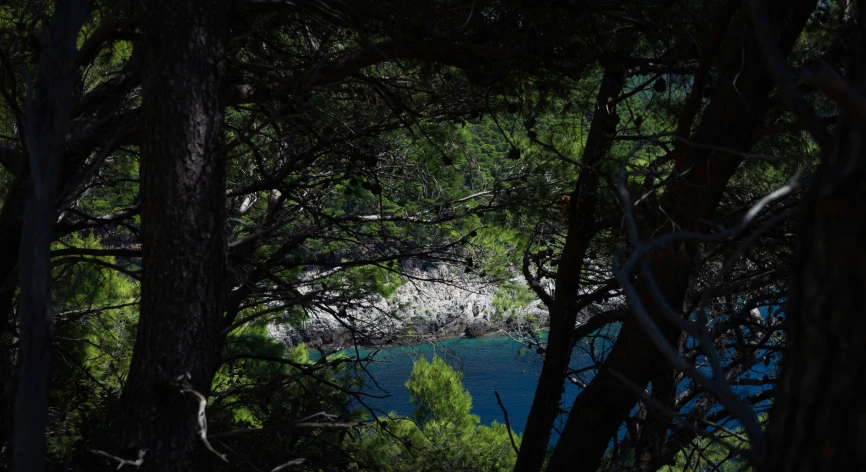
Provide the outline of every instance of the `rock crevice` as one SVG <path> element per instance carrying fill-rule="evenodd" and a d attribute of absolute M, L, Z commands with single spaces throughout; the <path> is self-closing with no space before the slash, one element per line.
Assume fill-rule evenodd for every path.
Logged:
<path fill-rule="evenodd" d="M 367 345 L 412 344 L 433 340 L 463 336 L 479 337 L 497 331 L 522 332 L 548 327 L 549 316 L 546 308 L 536 299 L 524 304 L 516 303 L 505 310 L 495 303 L 497 285 L 467 276 L 446 266 L 434 266 L 426 267 L 412 266 L 404 269 L 409 279 L 388 298 L 381 297 L 349 307 L 335 315 L 322 310 L 310 312 L 310 318 L 299 326 L 274 325 L 270 327 L 271 335 L 289 345 L 306 344 L 311 347 L 344 345 L 354 342 Z M 508 282 L 510 286 L 525 287 L 523 279 L 516 276 Z"/>

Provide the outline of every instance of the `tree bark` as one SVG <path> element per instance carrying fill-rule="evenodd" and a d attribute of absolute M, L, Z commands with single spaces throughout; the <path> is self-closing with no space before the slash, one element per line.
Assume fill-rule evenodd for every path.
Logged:
<path fill-rule="evenodd" d="M 864 470 L 866 466 L 866 404 L 863 400 L 862 386 L 866 383 L 866 301 L 866 245 L 866 160 L 861 149 L 852 149 L 855 169 L 845 175 L 843 162 L 830 162 L 824 166 L 821 179 L 804 211 L 800 252 L 786 315 L 789 326 L 777 401 L 772 412 L 769 430 L 769 459 L 763 471 L 807 471 Z"/>
<path fill-rule="evenodd" d="M 5 215 L 15 223 L 20 221 L 19 255 L 2 268 L 13 272 L 15 263 L 20 261 L 19 276 L 19 344 L 12 418 L 11 471 L 40 471 L 45 470 L 46 437 L 52 346 L 51 266 L 49 252 L 56 220 L 56 203 L 64 153 L 74 99 L 74 88 L 78 78 L 74 65 L 76 50 L 74 39 L 89 13 L 89 0 L 78 0 L 58 3 L 51 21 L 47 41 L 38 65 L 37 76 L 28 97 L 27 120 L 25 133 L 29 159 L 21 164 L 29 167 L 29 182 L 17 188 L 17 197 L 27 194 L 23 215 L 14 214 L 14 209 Z M 5 234 L 4 238 L 15 240 L 15 235 Z M 4 298 L 7 302 L 11 294 L 7 293 Z"/>
<path fill-rule="evenodd" d="M 0 212 L 0 396 L 2 407 L 0 411 L 0 448 L 7 444 L 7 437 L 11 434 L 14 387 L 13 382 L 17 351 L 15 347 L 17 340 L 15 309 L 16 293 L 19 283 L 17 270 L 19 259 L 22 227 L 27 196 L 30 192 L 29 174 L 26 179 L 19 175 L 25 173 L 19 169 L 19 174 L 4 202 L 2 212 Z M 10 461 L 4 452 L 0 452 L 0 461 Z"/>
<path fill-rule="evenodd" d="M 670 368 L 633 317 L 624 322 L 619 336 L 602 368 L 590 384 L 575 400 L 565 426 L 549 463 L 548 471 L 596 471 L 611 439 L 628 415 L 636 400 L 632 394 L 610 371 L 619 372 L 641 387 L 646 387 L 650 380 Z M 751 32 L 747 30 L 727 58 L 719 90 L 713 97 L 693 140 L 701 143 L 743 151 L 750 148 L 754 131 L 765 113 L 767 98 L 773 82 Z M 679 228 L 692 231 L 701 230 L 699 222 L 711 220 L 727 183 L 743 159 L 738 154 L 700 148 L 689 148 L 681 165 L 691 170 L 683 179 L 670 185 L 664 194 L 672 209 L 669 213 Z M 681 307 L 694 265 L 696 246 L 687 242 L 677 242 L 649 255 L 647 262 L 664 299 L 673 308 Z M 795 2 L 772 0 L 767 8 L 783 54 L 787 56 L 816 4 L 816 0 L 802 0 Z M 680 332 L 667 322 L 645 279 L 639 277 L 635 285 L 651 317 L 662 329 L 670 343 L 675 345 Z M 666 229 L 671 230 L 672 226 L 669 221 Z"/>
<path fill-rule="evenodd" d="M 647 406 L 647 412 L 645 423 L 641 429 L 636 445 L 634 471 L 643 472 L 653 472 L 659 469 L 657 460 L 663 453 L 668 432 L 672 425 L 672 418 L 663 412 L 659 412 L 651 406 Z M 674 405 L 676 394 L 676 372 L 673 368 L 657 371 L 655 377 L 651 379 L 651 395 L 664 405 Z"/>
<path fill-rule="evenodd" d="M 866 152 L 863 124 L 850 115 L 842 116 L 835 135 L 834 150 L 824 150 L 818 179 L 802 206 L 801 235 L 786 314 L 787 335 L 777 398 L 770 416 L 767 461 L 760 466 L 762 471 L 807 471 L 866 470 L 866 407 L 862 390 L 866 377 L 866 248 Z M 848 75 L 861 94 L 866 86 L 866 33 L 863 29 L 866 7 L 859 1 L 857 28 L 847 39 L 846 50 L 850 52 Z"/>
<path fill-rule="evenodd" d="M 569 210 L 569 229 L 557 273 L 554 306 L 550 308 L 550 326 L 544 362 L 515 467 L 515 471 L 535 472 L 541 469 L 553 425 L 559 412 L 564 383 L 573 345 L 571 341 L 578 313 L 576 307 L 580 285 L 580 276 L 588 248 L 594 233 L 591 228 L 594 222 L 595 201 L 600 172 L 599 168 L 612 143 L 618 121 L 615 100 L 622 91 L 625 78 L 623 68 L 618 65 L 610 65 L 605 69 L 596 103 L 596 108 L 582 158 L 581 172 Z"/>
<path fill-rule="evenodd" d="M 179 379 L 186 378 L 193 389 L 207 396 L 219 352 L 219 333 L 225 287 L 227 241 L 225 200 L 226 166 L 221 147 L 223 114 L 228 97 L 223 62 L 228 36 L 229 2 L 218 0 L 196 0 L 181 2 L 157 0 L 147 2 L 148 19 L 145 29 L 145 55 L 143 89 L 143 127 L 141 151 L 141 207 L 143 250 L 143 267 L 141 312 L 129 376 L 122 395 L 121 447 L 134 458 L 137 450 L 147 450 L 142 470 L 184 471 L 192 467 L 198 446 L 197 400 L 180 392 Z"/>

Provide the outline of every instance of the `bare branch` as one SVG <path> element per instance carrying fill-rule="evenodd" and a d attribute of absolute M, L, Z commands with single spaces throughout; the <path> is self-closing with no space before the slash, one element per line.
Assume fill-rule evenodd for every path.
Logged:
<path fill-rule="evenodd" d="M 139 210 L 138 204 L 131 207 L 111 212 L 101 216 L 96 216 L 82 215 L 81 219 L 69 220 L 64 219 L 58 222 L 55 226 L 55 231 L 62 233 L 70 232 L 88 228 L 98 227 L 110 223 L 115 223 L 129 219 L 138 214 Z"/>
<path fill-rule="evenodd" d="M 629 258 L 614 272 L 631 304 L 633 313 L 653 343 L 667 361 L 710 391 L 743 424 L 753 443 L 753 453 L 758 459 L 764 455 L 764 435 L 750 407 L 739 400 L 728 384 L 713 346 L 708 342 L 706 330 L 699 324 L 694 324 L 684 319 L 668 305 L 659 291 L 645 261 L 640 263 L 655 299 L 661 306 L 666 318 L 676 325 L 689 331 L 700 340 L 700 347 L 711 360 L 714 375 L 712 379 L 681 357 L 677 351 L 667 340 L 647 311 L 631 280 L 632 271 L 649 251 L 648 246 L 660 247 L 673 241 L 687 239 L 695 239 L 703 241 L 721 241 L 734 236 L 746 228 L 762 209 L 771 202 L 788 194 L 798 187 L 801 170 L 792 178 L 786 186 L 762 198 L 746 212 L 739 224 L 718 234 L 691 233 L 677 232 L 656 238 L 646 243 L 641 243 L 634 217 L 628 188 L 625 184 L 627 174 L 624 165 L 621 171 L 619 188 L 622 200 L 626 203 L 624 207 L 629 237 L 635 250 Z"/>
<path fill-rule="evenodd" d="M 124 248 L 108 249 L 103 249 L 81 248 L 70 247 L 70 248 L 59 249 L 51 251 L 50 256 L 53 257 L 57 257 L 74 255 L 83 256 L 108 257 L 141 257 L 142 253 L 141 249 L 128 249 Z"/>
<path fill-rule="evenodd" d="M 141 19 L 141 15 L 124 20 L 118 21 L 117 17 L 121 10 L 129 5 L 128 0 L 124 0 L 117 3 L 106 16 L 96 29 L 84 42 L 80 48 L 75 62 L 77 67 L 90 63 L 100 50 L 105 43 L 117 37 L 117 32 L 123 28 L 135 25 Z"/>
<path fill-rule="evenodd" d="M 90 452 L 100 455 L 104 456 L 110 459 L 118 462 L 117 470 L 121 469 L 125 465 L 131 465 L 135 467 L 140 467 L 144 462 L 144 457 L 147 451 L 141 448 L 138 453 L 138 458 L 134 460 L 125 459 L 108 453 L 104 451 L 100 450 L 91 449 Z"/>
<path fill-rule="evenodd" d="M 542 285 L 538 277 L 532 275 L 530 267 L 530 251 L 533 243 L 538 235 L 539 225 L 536 225 L 532 235 L 530 238 L 524 251 L 522 262 L 522 273 L 527 283 L 550 311 L 554 306 L 554 298 Z"/>
<path fill-rule="evenodd" d="M 600 329 L 606 325 L 618 321 L 624 321 L 628 315 L 627 310 L 613 310 L 593 316 L 585 323 L 576 328 L 572 336 L 572 344 L 576 344 L 581 339 Z"/>
<path fill-rule="evenodd" d="M 270 472 L 278 472 L 286 469 L 293 466 L 301 464 L 307 460 L 304 458 L 298 458 L 290 461 L 286 463 L 273 468 Z"/>
<path fill-rule="evenodd" d="M 704 47 L 693 79 L 692 88 L 687 98 L 677 124 L 676 135 L 683 138 L 690 136 L 694 119 L 698 112 L 702 98 L 707 77 L 715 55 L 725 36 L 725 32 L 731 19 L 738 10 L 742 0 L 728 0 L 725 4 L 721 13 L 717 17 L 707 43 Z M 684 149 L 679 149 L 680 156 L 686 155 Z M 683 156 L 678 159 L 682 160 Z"/>
<path fill-rule="evenodd" d="M 853 117 L 861 127 L 866 127 L 866 95 L 834 71 L 830 66 L 823 62 L 817 62 L 801 69 L 800 74 L 802 79 L 814 85 L 825 93 L 828 97 L 836 102 L 844 112 Z"/>
<path fill-rule="evenodd" d="M 476 67 L 481 62 L 499 60 L 519 61 L 531 63 L 536 60 L 525 53 L 456 43 L 440 39 L 414 43 L 408 43 L 389 41 L 376 44 L 354 51 L 349 52 L 338 59 L 315 67 L 297 76 L 285 81 L 262 84 L 251 83 L 234 85 L 229 103 L 234 104 L 259 102 L 292 95 L 301 92 L 335 83 L 352 76 L 363 69 L 378 64 L 403 59 L 409 59 L 427 62 L 436 62 L 457 67 Z"/>
<path fill-rule="evenodd" d="M 515 451 L 515 454 L 519 453 L 519 450 L 515 442 L 509 420 L 507 411 L 502 402 L 498 391 L 494 391 L 497 402 L 501 409 L 503 413 L 505 421 L 505 425 L 508 431 L 510 441 L 514 451 Z"/>
<path fill-rule="evenodd" d="M 207 398 L 203 395 L 192 388 L 189 382 L 190 376 L 188 373 L 177 379 L 181 387 L 181 393 L 187 393 L 193 395 L 198 401 L 198 410 L 197 415 L 198 429 L 197 433 L 201 441 L 206 448 L 225 462 L 229 463 L 227 456 L 215 450 L 208 440 L 207 431 L 206 409 L 207 405 Z"/>
<path fill-rule="evenodd" d="M 641 388 L 621 373 L 617 371 L 611 371 L 611 374 L 619 380 L 637 396 L 642 400 L 658 411 L 675 420 L 679 420 L 681 416 L 677 411 L 673 410 L 651 395 L 645 390 Z M 717 436 L 688 422 L 679 421 L 683 425 L 692 432 L 700 436 L 709 438 L 714 442 L 719 444 L 740 455 L 748 455 L 748 451 L 736 447 L 725 441 L 720 440 Z M 749 439 L 739 434 L 717 424 L 704 420 L 700 420 L 725 432 L 740 439 L 745 442 L 749 442 Z"/>
<path fill-rule="evenodd" d="M 328 421 L 326 422 L 313 422 L 308 420 L 319 417 L 323 417 L 331 421 L 337 417 L 322 411 L 304 418 L 296 422 L 286 424 L 265 426 L 260 428 L 253 428 L 237 429 L 211 435 L 212 438 L 224 438 L 251 434 L 255 434 L 286 430 L 307 428 L 320 429 L 345 429 L 357 427 L 359 423 L 353 421 L 347 422 Z"/>

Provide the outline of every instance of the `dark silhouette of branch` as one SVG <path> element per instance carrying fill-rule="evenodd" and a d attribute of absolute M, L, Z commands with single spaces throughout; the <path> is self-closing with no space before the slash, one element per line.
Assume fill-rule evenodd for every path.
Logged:
<path fill-rule="evenodd" d="M 21 152 L 13 148 L 6 146 L 0 146 L 0 165 L 6 168 L 9 172 L 14 174 L 18 172 L 22 157 Z"/>
<path fill-rule="evenodd" d="M 233 86 L 230 104 L 254 103 L 285 97 L 335 83 L 350 77 L 363 69 L 377 64 L 404 59 L 432 62 L 464 68 L 477 67 L 479 63 L 508 60 L 515 66 L 521 63 L 525 65 L 537 62 L 538 58 L 520 52 L 458 43 L 443 39 L 412 43 L 388 41 L 372 45 L 347 53 L 338 59 L 315 67 L 299 75 L 284 81 L 259 84 L 255 83 L 237 84 Z"/>
<path fill-rule="evenodd" d="M 807 129 L 812 136 L 825 152 L 830 149 L 830 136 L 813 108 L 805 99 L 800 92 L 792 74 L 786 64 L 784 58 L 777 45 L 772 26 L 765 10 L 758 2 L 752 0 L 748 1 L 750 17 L 754 26 L 753 30 L 757 37 L 760 48 L 768 62 L 767 67 L 779 87 L 781 96 L 806 124 Z M 863 100 L 859 93 L 845 93 L 848 99 L 844 103 L 850 103 L 859 97 L 861 104 Z M 860 115 L 866 118 L 866 106 L 853 105 L 853 110 L 860 110 Z M 833 76 L 824 72 L 830 68 L 816 68 L 817 71 L 822 71 L 821 78 Z M 866 123 L 864 119 L 861 123 Z"/>
<path fill-rule="evenodd" d="M 128 249 L 124 248 L 110 249 L 72 248 L 59 249 L 51 251 L 50 256 L 55 257 L 68 256 L 72 255 L 83 256 L 110 257 L 141 257 L 141 249 Z"/>
<path fill-rule="evenodd" d="M 509 420 L 508 413 L 502 402 L 498 391 L 494 391 L 497 402 L 503 413 L 506 427 L 507 427 L 511 444 L 516 454 L 520 452 L 515 442 Z"/>
<path fill-rule="evenodd" d="M 690 136 L 695 117 L 698 113 L 709 71 L 717 51 L 721 44 L 730 21 L 739 8 L 743 0 L 728 0 L 714 23 L 709 39 L 702 52 L 697 69 L 694 74 L 692 89 L 684 105 L 677 124 L 676 135 L 685 138 Z M 679 155 L 684 156 L 686 151 L 681 150 Z"/>

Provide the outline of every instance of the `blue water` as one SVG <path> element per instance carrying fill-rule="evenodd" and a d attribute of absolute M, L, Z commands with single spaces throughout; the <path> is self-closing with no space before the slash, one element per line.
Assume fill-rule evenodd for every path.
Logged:
<path fill-rule="evenodd" d="M 507 411 L 511 428 L 518 434 L 523 433 L 535 391 L 542 364 L 542 358 L 524 345 L 504 335 L 492 335 L 481 338 L 461 338 L 414 346 L 391 346 L 376 352 L 371 363 L 367 364 L 367 369 L 375 383 L 368 381 L 367 393 L 385 398 L 363 398 L 365 405 L 379 415 L 392 412 L 402 416 L 412 416 L 413 408 L 404 385 L 411 373 L 414 360 L 423 355 L 429 360 L 436 354 L 462 373 L 464 386 L 472 396 L 473 402 L 472 412 L 480 417 L 481 423 L 487 425 L 494 421 L 505 424 L 505 417 L 494 393 L 498 392 Z M 585 345 L 575 349 L 572 357 L 572 368 L 592 364 Z M 578 386 L 565 382 L 562 406 L 569 409 L 580 390 Z M 769 366 L 758 365 L 750 371 L 755 378 L 772 374 L 778 369 L 775 358 Z M 732 389 L 741 396 L 754 394 L 771 386 L 737 386 Z M 594 341 L 596 352 L 604 351 L 611 345 L 601 336 Z M 615 336 L 620 328 L 618 323 L 605 328 L 609 340 Z M 551 434 L 551 443 L 558 439 L 557 427 Z M 372 351 L 365 349 L 359 352 L 362 357 L 369 355 Z M 620 430 L 620 437 L 625 433 L 624 425 Z M 346 355 L 353 355 L 355 351 L 346 351 Z M 757 356 L 762 357 L 766 352 L 760 351 Z M 584 376 L 582 380 L 587 382 L 591 379 Z M 762 308 L 762 315 L 766 316 L 766 310 Z"/>
<path fill-rule="evenodd" d="M 383 349 L 374 356 L 376 362 L 368 364 L 368 370 L 382 390 L 371 384 L 366 390 L 369 394 L 390 395 L 386 398 L 367 398 L 363 402 L 379 414 L 393 412 L 403 416 L 411 416 L 413 408 L 404 385 L 411 373 L 413 361 L 423 354 L 429 361 L 434 353 L 445 360 L 455 369 L 463 372 L 463 384 L 473 398 L 473 413 L 479 416 L 482 424 L 489 424 L 494 421 L 504 424 L 505 418 L 493 392 L 498 392 L 507 411 L 510 425 L 515 432 L 522 434 L 533 399 L 542 363 L 541 357 L 516 341 L 506 336 L 489 336 L 481 338 L 460 338 L 416 346 L 396 346 Z M 562 404 L 570 406 L 579 391 L 577 386 L 566 383 Z M 361 356 L 369 354 L 370 350 L 363 350 Z"/>

